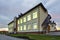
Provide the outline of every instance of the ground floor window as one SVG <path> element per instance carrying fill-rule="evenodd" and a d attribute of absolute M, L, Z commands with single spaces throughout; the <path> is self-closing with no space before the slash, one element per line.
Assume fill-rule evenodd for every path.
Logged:
<path fill-rule="evenodd" d="M 26 25 L 24 25 L 24 30 L 26 30 Z"/>
<path fill-rule="evenodd" d="M 20 25 L 19 30 L 23 30 L 23 26 L 21 26 Z"/>
<path fill-rule="evenodd" d="M 30 25 L 28 25 L 28 30 L 31 30 L 32 28 L 32 26 Z"/>
<path fill-rule="evenodd" d="M 19 25 L 18 27 L 18 32 L 19 30 Z"/>
<path fill-rule="evenodd" d="M 38 29 L 38 24 L 37 23 L 33 23 L 33 29 Z"/>

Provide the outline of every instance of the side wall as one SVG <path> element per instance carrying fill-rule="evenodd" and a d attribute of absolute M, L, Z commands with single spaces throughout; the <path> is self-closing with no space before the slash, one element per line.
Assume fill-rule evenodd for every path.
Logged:
<path fill-rule="evenodd" d="M 27 15 L 30 15 L 28 14 L 32 15 L 32 13 L 37 12 L 38 12 L 38 18 L 36 19 L 30 19 L 32 20 L 21 24 L 18 24 L 19 26 L 22 25 L 22 27 L 25 23 L 26 25 L 30 24 L 33 25 L 31 24 L 36 22 L 37 24 L 38 22 L 38 30 L 33 30 L 35 29 L 29 30 L 24 30 L 26 31 L 22 30 L 23 31 L 18 30 L 18 32 L 40 32 L 38 31 L 42 32 L 43 30 L 42 24 L 48 15 L 48 12 L 43 9 L 42 6 L 40 6 L 36 8 L 24 16 L 20 18 L 27 17 Z M 31 16 L 31 18 L 32 18 L 32 17 Z M 27 21 L 27 20 L 26 19 L 26 21 Z M 28 29 L 28 26 L 27 27 Z M 33 27 L 33 26 L 32 25 L 32 27 Z"/>
<path fill-rule="evenodd" d="M 14 21 L 13 23 L 12 21 L 12 23 L 8 25 L 8 32 L 11 33 L 13 32 Z"/>
<path fill-rule="evenodd" d="M 50 31 L 55 31 L 56 30 L 55 27 L 57 25 L 51 24 L 50 25 Z M 53 26 L 52 27 L 52 25 L 53 25 Z"/>
<path fill-rule="evenodd" d="M 48 15 L 48 12 L 46 11 L 40 6 L 39 9 L 40 15 L 39 13 L 40 17 L 39 16 L 40 24 L 39 22 L 40 25 L 40 31 L 44 31 L 43 30 L 42 24 Z"/>
<path fill-rule="evenodd" d="M 18 29 L 18 32 L 37 32 L 38 31 L 38 29 L 36 30 L 33 29 L 33 23 L 37 23 L 38 24 L 38 18 L 32 19 L 32 15 L 34 12 L 37 12 L 37 14 L 38 14 L 38 7 L 32 10 L 32 11 L 17 20 L 19 20 L 19 19 L 23 19 L 25 16 L 27 20 L 27 17 L 28 15 L 31 15 L 31 20 L 29 21 L 26 20 L 27 22 L 23 22 L 22 24 L 18 24 L 18 28 L 21 26 L 26 25 L 26 30 L 20 30 Z M 32 28 L 31 30 L 28 30 L 28 25 L 31 25 Z M 37 15 L 38 16 L 38 15 Z"/>

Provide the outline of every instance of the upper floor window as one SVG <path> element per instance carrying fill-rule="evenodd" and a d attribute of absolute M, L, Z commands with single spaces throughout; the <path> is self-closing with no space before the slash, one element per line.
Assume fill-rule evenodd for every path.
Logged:
<path fill-rule="evenodd" d="M 22 19 L 20 19 L 20 23 L 22 23 Z"/>
<path fill-rule="evenodd" d="M 37 18 L 37 12 L 34 12 L 33 15 L 33 19 Z"/>
<path fill-rule="evenodd" d="M 18 19 L 18 23 L 19 25 L 19 21 Z"/>
<path fill-rule="evenodd" d="M 23 21 L 26 22 L 26 17 L 25 18 L 24 16 Z"/>
<path fill-rule="evenodd" d="M 31 15 L 28 15 L 27 17 L 27 21 L 31 20 Z"/>

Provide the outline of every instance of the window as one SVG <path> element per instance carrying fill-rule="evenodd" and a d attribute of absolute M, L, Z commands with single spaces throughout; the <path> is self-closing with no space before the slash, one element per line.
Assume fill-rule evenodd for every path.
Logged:
<path fill-rule="evenodd" d="M 26 25 L 24 25 L 24 30 L 26 30 Z"/>
<path fill-rule="evenodd" d="M 37 18 L 37 12 L 34 12 L 33 15 L 33 19 Z"/>
<path fill-rule="evenodd" d="M 25 18 L 24 16 L 23 21 L 26 22 L 26 17 Z"/>
<path fill-rule="evenodd" d="M 24 27 L 20 26 L 19 29 L 22 30 L 24 30 L 22 28 Z"/>
<path fill-rule="evenodd" d="M 32 29 L 31 25 L 28 25 L 28 30 L 31 30 Z"/>
<path fill-rule="evenodd" d="M 28 21 L 31 20 L 31 15 L 28 15 L 27 18 Z"/>
<path fill-rule="evenodd" d="M 38 29 L 38 27 L 37 23 L 33 23 L 33 29 Z"/>
<path fill-rule="evenodd" d="M 20 23 L 22 23 L 22 19 L 20 19 Z"/>
<path fill-rule="evenodd" d="M 18 19 L 18 23 L 19 25 L 19 21 Z"/>
<path fill-rule="evenodd" d="M 19 30 L 19 25 L 18 27 L 18 32 Z"/>

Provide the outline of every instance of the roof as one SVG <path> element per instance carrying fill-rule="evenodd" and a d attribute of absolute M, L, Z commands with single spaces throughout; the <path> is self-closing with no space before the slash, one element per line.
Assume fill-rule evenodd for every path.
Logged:
<path fill-rule="evenodd" d="M 8 25 L 14 22 L 14 20 L 9 23 L 8 24 Z"/>
<path fill-rule="evenodd" d="M 8 25 L 14 22 L 14 20 L 12 20 Z M 18 19 L 17 18 L 16 15 L 14 18 Z"/>
<path fill-rule="evenodd" d="M 46 11 L 48 10 L 42 5 L 44 4 L 40 3 L 39 4 L 35 6 L 23 14 L 21 14 L 18 18 L 18 19 L 23 16 L 27 14 L 31 11 L 39 6 L 43 6 L 41 7 Z"/>
<path fill-rule="evenodd" d="M 48 25 L 50 22 L 51 17 L 48 13 L 48 16 L 47 16 L 42 24 L 42 27 L 44 25 Z"/>
<path fill-rule="evenodd" d="M 39 4 L 35 6 L 23 14 L 19 15 L 20 16 L 16 19 L 18 19 L 23 16 L 27 14 L 29 13 L 27 12 L 29 12 L 38 7 L 38 6 L 42 6 L 42 8 L 46 11 L 48 10 L 42 5 L 44 4 L 40 3 Z M 15 20 L 11 21 L 8 25 L 14 21 Z"/>
<path fill-rule="evenodd" d="M 50 24 L 55 24 L 56 26 L 56 24 L 53 20 L 53 23 L 51 20 Z"/>

